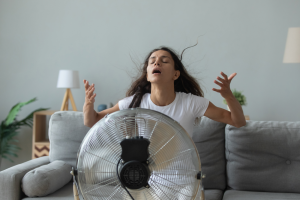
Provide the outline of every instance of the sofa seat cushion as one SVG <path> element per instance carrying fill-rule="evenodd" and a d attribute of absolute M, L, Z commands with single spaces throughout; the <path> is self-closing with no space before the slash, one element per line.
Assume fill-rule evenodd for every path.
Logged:
<path fill-rule="evenodd" d="M 300 198 L 300 194 L 294 193 L 280 193 L 262 192 L 244 191 L 231 190 L 227 190 L 224 194 L 223 200 L 256 200 L 254 199 L 261 200 L 299 200 Z"/>
<path fill-rule="evenodd" d="M 22 200 L 74 200 L 73 191 L 73 182 L 71 181 L 62 188 L 56 191 L 56 192 L 44 197 L 33 197 L 35 198 L 27 197 L 23 198 Z M 214 190 L 210 189 L 212 190 L 205 190 L 205 196 L 206 200 L 222 200 L 223 195 L 223 191 L 221 190 Z M 111 194 L 112 194 L 110 190 L 109 190 L 106 195 Z M 80 194 L 80 199 L 83 199 L 81 195 Z M 114 189 L 114 187 L 112 187 L 108 189 Z M 117 199 L 121 199 L 119 198 L 114 198 Z"/>
<path fill-rule="evenodd" d="M 222 200 L 223 195 L 223 191 L 222 190 L 218 190 L 210 189 L 208 190 L 204 190 L 205 196 L 205 200 Z"/>
<path fill-rule="evenodd" d="M 227 125 L 225 131 L 226 141 L 227 175 L 228 185 L 231 189 L 243 191 L 275 192 L 290 193 L 300 193 L 300 156 L 299 152 L 300 142 L 300 122 L 272 121 L 247 121 L 246 125 L 239 128 L 229 125 Z"/>

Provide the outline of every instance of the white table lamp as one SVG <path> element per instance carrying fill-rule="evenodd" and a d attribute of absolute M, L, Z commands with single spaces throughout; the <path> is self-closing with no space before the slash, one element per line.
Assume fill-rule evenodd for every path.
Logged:
<path fill-rule="evenodd" d="M 57 85 L 57 88 L 66 88 L 66 91 L 63 100 L 62 105 L 60 110 L 63 111 L 68 110 L 68 103 L 69 99 L 70 99 L 73 109 L 73 111 L 77 111 L 77 109 L 71 92 L 70 88 L 80 88 L 79 81 L 79 76 L 78 71 L 70 70 L 60 70 L 59 73 Z"/>
<path fill-rule="evenodd" d="M 288 33 L 287 37 L 285 50 L 284 54 L 283 63 L 300 63 L 300 27 L 292 27 L 288 29 Z"/>

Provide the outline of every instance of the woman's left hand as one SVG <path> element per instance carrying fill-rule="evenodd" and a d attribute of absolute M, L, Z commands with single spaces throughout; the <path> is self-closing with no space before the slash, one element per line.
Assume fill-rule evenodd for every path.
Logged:
<path fill-rule="evenodd" d="M 232 92 L 230 88 L 230 84 L 232 80 L 236 75 L 238 73 L 234 73 L 229 76 L 229 78 L 226 77 L 228 76 L 224 73 L 223 72 L 219 73 L 224 77 L 224 79 L 218 76 L 216 81 L 215 79 L 214 82 L 215 83 L 221 87 L 220 89 L 213 88 L 212 90 L 217 92 L 220 93 L 223 98 L 225 98 L 225 99 L 233 96 Z M 218 80 L 220 81 L 217 81 Z"/>

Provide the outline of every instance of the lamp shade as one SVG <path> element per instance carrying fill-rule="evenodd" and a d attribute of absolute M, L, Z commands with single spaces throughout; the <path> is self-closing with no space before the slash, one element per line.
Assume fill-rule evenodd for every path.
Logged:
<path fill-rule="evenodd" d="M 300 63 L 300 27 L 292 27 L 288 29 L 288 33 L 287 37 L 285 50 L 284 54 L 283 63 Z"/>
<path fill-rule="evenodd" d="M 78 88 L 80 87 L 79 82 L 79 75 L 78 71 L 70 70 L 60 70 L 59 73 L 57 85 L 57 88 Z"/>

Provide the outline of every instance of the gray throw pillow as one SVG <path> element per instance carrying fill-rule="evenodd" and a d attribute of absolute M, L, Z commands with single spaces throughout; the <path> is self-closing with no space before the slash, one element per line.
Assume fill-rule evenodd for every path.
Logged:
<path fill-rule="evenodd" d="M 45 196 L 52 193 L 61 188 L 66 184 L 72 179 L 72 174 L 71 176 L 70 172 L 72 168 L 71 165 L 68 164 L 63 161 L 56 160 L 46 165 L 41 166 L 30 171 L 26 173 L 22 180 L 21 185 L 23 192 L 29 197 L 38 197 Z"/>

